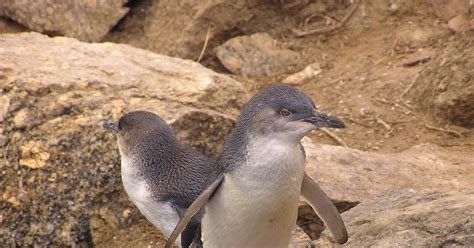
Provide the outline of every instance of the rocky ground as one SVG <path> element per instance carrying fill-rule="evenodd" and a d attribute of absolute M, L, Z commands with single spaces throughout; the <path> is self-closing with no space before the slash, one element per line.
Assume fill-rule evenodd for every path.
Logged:
<path fill-rule="evenodd" d="M 100 127 L 102 122 L 132 110 L 145 109 L 158 113 L 171 123 L 180 139 L 212 157 L 217 156 L 240 108 L 255 91 L 272 82 L 281 81 L 294 85 L 309 94 L 320 108 L 342 118 L 348 127 L 342 130 L 322 130 L 313 133 L 303 141 L 308 154 L 307 172 L 319 182 L 341 211 L 348 227 L 350 238 L 346 246 L 355 247 L 421 246 L 426 247 L 474 247 L 474 131 L 474 22 L 471 2 L 456 0 L 407 1 L 401 0 L 368 1 L 356 0 L 235 1 L 221 0 L 205 3 L 198 1 L 131 1 L 72 1 L 56 4 L 45 1 L 32 5 L 22 1 L 3 1 L 0 6 L 0 69 L 0 224 L 1 228 L 0 243 L 9 246 L 48 246 L 149 247 L 163 245 L 163 236 L 142 217 L 128 200 L 121 186 L 118 154 L 114 136 Z M 295 229 L 292 247 L 336 247 L 311 208 L 301 203 L 298 224 L 302 229 Z M 113 43 L 87 43 L 92 41 L 104 41 Z"/>

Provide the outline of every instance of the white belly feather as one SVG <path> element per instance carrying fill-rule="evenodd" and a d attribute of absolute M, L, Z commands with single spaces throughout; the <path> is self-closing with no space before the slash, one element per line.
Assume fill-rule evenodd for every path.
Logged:
<path fill-rule="evenodd" d="M 263 140 L 254 144 L 255 149 L 249 148 L 259 153 L 248 155 L 246 164 L 235 170 L 225 175 L 225 180 L 219 191 L 206 206 L 206 213 L 203 218 L 202 227 L 202 239 L 206 248 L 223 247 L 244 247 L 248 248 L 257 247 L 288 247 L 290 236 L 296 222 L 299 196 L 301 191 L 302 180 L 304 173 L 305 160 L 301 151 L 297 145 L 282 144 L 280 140 Z"/>
<path fill-rule="evenodd" d="M 171 206 L 170 202 L 158 201 L 152 198 L 151 193 L 146 182 L 137 175 L 136 170 L 130 163 L 130 159 L 122 154 L 121 165 L 121 174 L 124 187 L 130 199 L 145 217 L 165 235 L 169 237 L 175 227 L 180 219 L 176 210 Z M 180 245 L 180 238 L 177 239 L 177 244 Z"/>

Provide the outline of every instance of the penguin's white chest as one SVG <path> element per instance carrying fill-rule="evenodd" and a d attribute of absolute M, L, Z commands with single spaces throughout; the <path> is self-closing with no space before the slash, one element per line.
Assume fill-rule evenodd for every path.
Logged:
<path fill-rule="evenodd" d="M 137 175 L 137 168 L 132 163 L 131 159 L 123 155 L 121 157 L 121 172 L 122 182 L 127 193 L 130 199 L 145 217 L 165 235 L 169 236 L 180 219 L 177 212 L 169 202 L 159 201 L 153 198 L 151 191 L 145 180 Z M 179 238 L 177 241 L 178 245 L 180 244 Z"/>
<path fill-rule="evenodd" d="M 285 144 L 275 141 L 255 142 L 250 150 L 259 152 L 248 154 L 246 163 L 232 172 L 226 174 L 223 184 L 217 193 L 206 206 L 206 212 L 202 221 L 202 239 L 206 248 L 221 247 L 288 247 L 291 232 L 296 222 L 299 197 L 301 190 L 302 179 L 304 174 L 305 159 L 298 145 Z"/>

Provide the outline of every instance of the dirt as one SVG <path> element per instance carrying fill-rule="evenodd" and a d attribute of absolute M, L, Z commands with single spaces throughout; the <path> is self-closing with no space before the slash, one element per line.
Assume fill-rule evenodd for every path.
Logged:
<path fill-rule="evenodd" d="M 314 62 L 319 62 L 323 70 L 316 79 L 310 81 L 299 87 L 312 97 L 319 108 L 341 117 L 347 125 L 346 129 L 334 131 L 349 147 L 367 151 L 394 152 L 402 151 L 414 145 L 422 143 L 433 143 L 449 149 L 466 151 L 466 155 L 471 155 L 474 148 L 474 133 L 471 129 L 451 124 L 444 118 L 439 118 L 434 111 L 425 111 L 416 99 L 424 99 L 423 93 L 409 95 L 404 93 L 413 81 L 420 80 L 420 72 L 431 69 L 431 73 L 421 75 L 435 77 L 442 77 L 432 64 L 438 62 L 438 57 L 411 67 L 403 66 L 404 59 L 420 49 L 429 50 L 448 61 L 455 59 L 463 54 L 443 52 L 448 48 L 455 47 L 459 50 L 472 50 L 473 31 L 458 35 L 449 33 L 446 22 L 439 20 L 434 13 L 432 6 L 422 1 L 397 1 L 399 6 L 396 11 L 390 10 L 389 1 L 363 1 L 345 28 L 333 32 L 299 38 L 290 37 L 290 31 L 281 33 L 276 39 L 302 54 L 301 58 L 295 72 Z M 238 81 L 245 82 L 248 89 L 253 93 L 265 85 L 282 80 L 287 74 L 274 77 L 248 78 L 235 77 Z M 319 143 L 340 144 L 324 133 L 316 131 L 310 136 Z M 225 72 L 214 58 L 207 60 L 206 65 L 218 71 Z M 332 18 L 340 20 L 344 16 L 344 11 L 326 13 Z M 458 69 L 460 74 L 467 74 L 470 68 L 465 66 Z M 461 138 L 445 130 L 453 130 L 462 134 Z M 449 69 L 440 72 L 449 75 Z M 471 77 L 467 84 L 474 84 Z M 472 109 L 472 104 L 464 107 Z M 411 30 L 407 36 L 405 30 Z M 446 131 L 435 130 L 437 127 Z"/>
<path fill-rule="evenodd" d="M 98 244 L 95 245 L 98 247 L 108 248 L 137 247 L 164 247 L 165 243 L 164 237 L 150 222 L 145 219 L 141 219 L 127 228 L 125 229 L 121 229 L 113 235 L 111 239 L 105 240 Z"/>
<path fill-rule="evenodd" d="M 465 125 L 468 121 L 452 122 L 442 110 L 434 110 L 431 105 L 424 102 L 435 93 L 427 93 L 423 86 L 437 78 L 450 78 L 453 71 L 439 65 L 440 60 L 453 61 L 462 60 L 465 55 L 462 51 L 473 51 L 474 31 L 455 34 L 448 30 L 447 21 L 438 18 L 432 6 L 425 1 L 392 0 L 376 1 L 361 1 L 356 11 L 343 28 L 334 31 L 298 38 L 291 33 L 292 28 L 311 28 L 328 26 L 341 21 L 352 4 L 347 1 L 271 1 L 275 10 L 264 13 L 266 18 L 250 21 L 251 28 L 231 29 L 210 41 L 201 63 L 217 72 L 228 73 L 214 54 L 214 48 L 228 39 L 240 35 L 250 35 L 254 32 L 266 31 L 276 40 L 287 47 L 300 53 L 301 57 L 296 65 L 288 69 L 288 73 L 270 77 L 251 78 L 231 76 L 243 83 L 249 92 L 253 93 L 264 86 L 281 80 L 315 62 L 320 64 L 322 73 L 298 87 L 312 97 L 319 108 L 342 118 L 347 125 L 346 129 L 330 130 L 350 147 L 366 151 L 378 151 L 383 153 L 400 152 L 420 143 L 433 143 L 462 156 L 474 156 L 474 133 L 471 124 Z M 99 247 L 126 247 L 130 245 L 137 247 L 161 246 L 162 235 L 145 220 L 141 219 L 108 239 L 95 244 Z M 131 6 L 130 19 L 124 19 L 118 29 L 131 29 L 142 26 L 140 16 L 148 1 L 135 1 Z M 419 50 L 428 51 L 433 55 L 426 61 L 409 66 L 403 66 L 405 60 Z M 316 131 L 309 136 L 319 143 L 341 145 L 338 141 L 321 131 Z M 459 74 L 472 75 L 472 60 L 457 68 Z M 319 236 L 317 228 L 305 228 L 312 238 Z M 303 207 L 300 222 L 313 218 L 303 213 L 308 212 Z M 473 105 L 463 104 L 464 111 L 472 113 Z M 310 18 L 311 10 L 318 10 L 320 15 Z M 467 78 L 467 85 L 473 85 L 472 76 Z M 5 29 L 6 24 L 0 24 L 0 34 Z M 120 42 L 120 38 L 115 37 L 114 42 Z"/>
<path fill-rule="evenodd" d="M 239 81 L 244 82 L 249 92 L 255 92 L 263 86 L 282 80 L 290 74 L 298 71 L 315 62 L 321 65 L 322 71 L 317 78 L 310 80 L 299 86 L 314 99 L 319 107 L 343 118 L 349 128 L 334 131 L 348 146 L 356 149 L 389 152 L 401 151 L 420 143 L 433 143 L 458 150 L 470 151 L 474 147 L 472 130 L 457 126 L 450 122 L 444 121 L 443 113 L 432 111 L 416 99 L 425 99 L 423 90 L 410 95 L 405 93 L 413 81 L 428 80 L 434 76 L 422 78 L 418 75 L 428 67 L 438 77 L 443 77 L 433 65 L 441 59 L 450 61 L 463 54 L 444 52 L 450 47 L 456 47 L 460 51 L 471 47 L 472 31 L 461 34 L 453 34 L 448 30 L 447 21 L 438 17 L 433 6 L 425 1 L 361 1 L 358 8 L 344 28 L 331 32 L 298 38 L 293 35 L 292 29 L 307 29 L 324 27 L 341 21 L 348 11 L 351 5 L 348 1 L 274 1 L 262 1 L 265 10 L 255 7 L 256 17 L 235 27 L 211 37 L 201 63 L 217 72 L 229 73 L 216 57 L 214 48 L 222 44 L 230 38 L 243 35 L 251 35 L 257 32 L 267 32 L 281 44 L 301 54 L 298 63 L 287 68 L 287 73 L 270 77 L 253 77 L 233 76 Z M 125 18 L 112 34 L 114 42 L 128 42 L 128 38 L 119 39 L 123 35 L 133 35 L 130 30 L 142 30 L 146 25 L 139 15 L 151 6 L 149 1 L 135 1 L 129 19 Z M 403 66 L 406 60 L 421 49 L 433 55 L 428 61 L 410 66 Z M 323 132 L 314 132 L 311 137 L 322 143 L 339 144 Z M 150 42 L 144 40 L 130 43 L 135 46 L 147 48 Z M 452 132 L 446 131 L 451 129 L 462 134 L 459 138 Z M 460 69 L 461 74 L 470 68 L 466 66 Z M 203 35 L 197 33 L 195 39 L 201 39 Z"/>

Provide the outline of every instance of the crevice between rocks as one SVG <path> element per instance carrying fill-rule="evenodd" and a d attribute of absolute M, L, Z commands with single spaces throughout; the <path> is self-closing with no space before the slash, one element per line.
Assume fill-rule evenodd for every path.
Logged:
<path fill-rule="evenodd" d="M 305 203 L 299 206 L 298 213 L 297 225 L 312 239 L 310 240 L 315 240 L 319 239 L 322 232 L 324 231 L 325 227 L 323 222 L 314 211 L 311 206 Z M 340 213 L 346 212 L 359 204 L 359 202 L 341 201 L 333 200 L 334 204 Z"/>

